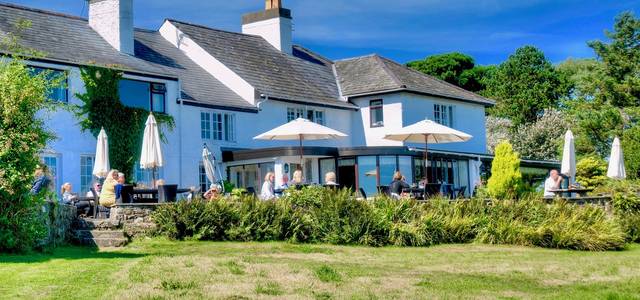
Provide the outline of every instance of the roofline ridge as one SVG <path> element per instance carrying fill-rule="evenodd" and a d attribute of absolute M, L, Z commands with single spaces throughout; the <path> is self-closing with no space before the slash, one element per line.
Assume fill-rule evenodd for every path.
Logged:
<path fill-rule="evenodd" d="M 88 19 L 83 17 L 78 16 L 49 10 L 42 9 L 30 7 L 17 4 L 4 2 L 0 2 L 0 6 L 2 6 L 17 9 L 34 12 L 39 13 L 62 17 L 79 20 L 88 21 Z"/>
<path fill-rule="evenodd" d="M 379 56 L 379 55 L 375 53 L 370 53 L 372 54 L 368 54 L 354 57 L 348 58 L 346 58 L 334 60 L 334 62 L 342 62 L 354 60 L 359 59 L 372 57 Z"/>
<path fill-rule="evenodd" d="M 390 60 L 382 57 L 378 55 L 374 56 L 374 57 L 381 66 L 383 69 L 392 79 L 397 85 L 398 87 L 403 88 L 407 88 L 407 87 L 397 76 L 393 71 L 389 69 L 390 68 L 386 65 L 385 61 L 389 61 L 394 62 Z"/>
<path fill-rule="evenodd" d="M 485 99 L 490 102 L 494 102 L 495 104 L 495 100 L 490 99 L 471 91 L 469 91 L 463 88 L 453 84 L 445 81 L 436 77 L 416 70 L 396 62 L 392 60 L 387 58 L 382 57 L 380 58 L 395 64 L 408 70 L 411 72 L 416 73 L 419 75 L 428 77 L 434 80 L 447 85 L 464 92 L 472 94 L 475 96 Z"/>
<path fill-rule="evenodd" d="M 227 30 L 219 29 L 210 27 L 205 25 L 182 21 L 170 18 L 165 18 L 165 21 L 179 23 L 204 29 L 209 30 L 220 32 L 227 33 L 244 36 L 246 37 L 261 38 L 261 37 L 256 35 L 246 34 L 240 32 L 236 32 Z"/>

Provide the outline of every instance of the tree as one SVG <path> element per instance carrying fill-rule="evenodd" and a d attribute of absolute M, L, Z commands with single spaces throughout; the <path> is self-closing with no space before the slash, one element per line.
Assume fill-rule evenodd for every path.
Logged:
<path fill-rule="evenodd" d="M 496 100 L 498 104 L 490 111 L 494 116 L 509 118 L 515 126 L 535 122 L 545 109 L 556 107 L 560 98 L 567 93 L 567 87 L 562 75 L 552 65 L 540 50 L 532 46 L 526 46 L 519 49 L 504 62 L 500 64 L 486 81 L 486 88 L 483 95 Z"/>
<path fill-rule="evenodd" d="M 488 116 L 486 124 L 488 149 L 490 153 L 494 153 L 494 149 L 501 141 L 509 141 L 513 147 L 522 157 L 530 159 L 549 160 L 557 159 L 564 135 L 568 129 L 569 125 L 564 114 L 557 110 L 548 110 L 535 122 L 514 127 L 508 119 Z"/>
<path fill-rule="evenodd" d="M 607 180 L 606 174 L 607 172 L 607 166 L 605 162 L 599 157 L 594 155 L 590 155 L 580 159 L 576 165 L 576 181 L 585 187 L 590 188 L 594 188 L 603 185 Z"/>
<path fill-rule="evenodd" d="M 470 91 L 476 92 L 484 89 L 483 79 L 488 71 L 493 67 L 489 66 L 476 66 L 474 60 L 471 56 L 457 52 L 429 56 L 423 60 L 413 61 L 406 64 L 411 68 L 458 86 Z"/>
<path fill-rule="evenodd" d="M 523 188 L 522 175 L 520 171 L 520 161 L 518 153 L 513 151 L 512 145 L 507 142 L 501 142 L 496 148 L 494 159 L 492 163 L 491 174 L 492 174 L 488 181 L 487 188 L 488 193 L 493 197 L 497 199 L 513 199 L 518 198 Z"/>
<path fill-rule="evenodd" d="M 17 42 L 19 33 L 30 25 L 22 22 L 16 26 L 16 33 L 9 33 L 2 46 L 6 49 L 18 50 L 14 56 L 0 56 L 0 252 L 14 252 L 31 250 L 46 234 L 41 212 L 44 194 L 30 195 L 30 188 L 34 178 L 34 173 L 40 162 L 39 155 L 53 135 L 45 129 L 44 122 L 38 117 L 38 113 L 49 107 L 47 96 L 52 88 L 61 82 L 56 79 L 50 80 L 52 76 L 45 71 L 35 76 L 19 55 L 27 51 L 21 51 Z"/>

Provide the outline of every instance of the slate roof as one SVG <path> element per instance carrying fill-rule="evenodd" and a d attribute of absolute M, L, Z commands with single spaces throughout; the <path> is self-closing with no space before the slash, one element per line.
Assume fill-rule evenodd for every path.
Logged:
<path fill-rule="evenodd" d="M 381 93 L 389 91 L 405 91 L 414 92 L 454 99 L 490 106 L 496 104 L 493 100 L 485 98 L 479 95 L 407 67 L 399 64 L 393 61 L 377 55 L 371 55 L 344 60 L 336 61 L 335 64 L 338 80 L 344 96 L 351 96 Z"/>
<path fill-rule="evenodd" d="M 182 91 L 181 98 L 186 101 L 208 105 L 212 107 L 217 106 L 227 108 L 231 107 L 243 109 L 258 110 L 255 106 L 245 100 L 190 59 L 177 48 L 163 38 L 159 32 L 155 31 L 136 29 L 135 34 L 135 53 L 137 57 L 151 63 L 163 67 L 179 77 L 181 81 Z"/>
<path fill-rule="evenodd" d="M 255 106 L 244 100 L 238 95 L 208 73 L 162 37 L 159 32 L 135 28 L 134 37 L 135 56 L 121 53 L 114 48 L 89 26 L 87 20 L 82 18 L 14 5 L 0 3 L 0 36 L 15 30 L 14 24 L 20 19 L 31 20 L 31 27 L 23 32 L 20 41 L 23 46 L 45 52 L 47 60 L 51 60 L 79 65 L 94 64 L 111 67 L 116 65 L 125 71 L 181 79 L 183 100 L 215 107 L 234 108 L 256 110 Z"/>
<path fill-rule="evenodd" d="M 50 60 L 82 65 L 93 64 L 113 67 L 117 65 L 121 70 L 160 76 L 171 77 L 170 73 L 162 67 L 155 66 L 143 60 L 120 52 L 114 48 L 89 26 L 87 20 L 83 18 L 15 5 L 0 3 L 0 39 L 10 32 L 15 32 L 15 24 L 20 20 L 31 20 L 31 27 L 22 32 L 20 42 L 22 46 L 41 51 L 46 54 L 46 59 Z"/>
<path fill-rule="evenodd" d="M 353 104 L 341 100 L 338 87 L 331 62 L 300 47 L 295 47 L 292 55 L 288 55 L 278 50 L 261 37 L 257 36 L 219 30 L 174 20 L 167 20 L 188 36 L 206 51 L 249 83 L 260 93 L 276 99 L 295 101 L 349 108 L 356 108 Z"/>

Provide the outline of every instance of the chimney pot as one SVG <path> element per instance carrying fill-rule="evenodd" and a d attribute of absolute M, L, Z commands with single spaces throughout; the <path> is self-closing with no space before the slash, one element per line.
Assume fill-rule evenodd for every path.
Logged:
<path fill-rule="evenodd" d="M 266 0 L 266 10 L 274 9 L 278 9 L 282 7 L 282 5 L 281 0 Z"/>
<path fill-rule="evenodd" d="M 134 55 L 134 38 L 133 15 L 133 0 L 88 0 L 89 6 L 89 26 L 93 29 L 105 40 L 116 49 L 121 52 Z"/>

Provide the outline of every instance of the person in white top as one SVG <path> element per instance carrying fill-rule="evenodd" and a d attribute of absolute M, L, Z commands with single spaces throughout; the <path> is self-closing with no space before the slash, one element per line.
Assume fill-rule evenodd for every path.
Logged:
<path fill-rule="evenodd" d="M 275 187 L 275 174 L 272 172 L 268 172 L 265 177 L 262 187 L 260 195 L 260 199 L 263 200 L 270 200 L 275 198 L 274 185 Z"/>
<path fill-rule="evenodd" d="M 550 175 L 546 180 L 544 186 L 544 197 L 554 197 L 556 193 L 552 192 L 552 191 L 560 188 L 563 178 L 556 169 L 550 171 Z"/>

